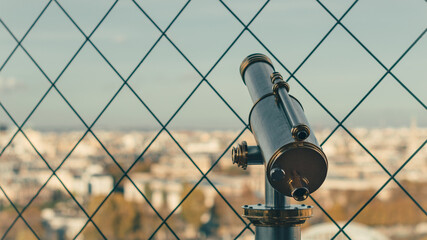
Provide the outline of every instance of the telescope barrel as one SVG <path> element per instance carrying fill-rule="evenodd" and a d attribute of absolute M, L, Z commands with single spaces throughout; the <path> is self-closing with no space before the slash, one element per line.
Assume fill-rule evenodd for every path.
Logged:
<path fill-rule="evenodd" d="M 326 178 L 328 164 L 327 159 L 310 128 L 302 107 L 298 100 L 288 94 L 289 86 L 282 78 L 280 74 L 275 72 L 271 60 L 263 54 L 253 54 L 244 59 L 240 68 L 242 78 L 247 87 L 254 104 L 249 116 L 249 122 L 252 132 L 256 139 L 265 162 L 267 180 L 279 192 L 300 201 L 306 199 L 308 195 L 318 189 Z"/>

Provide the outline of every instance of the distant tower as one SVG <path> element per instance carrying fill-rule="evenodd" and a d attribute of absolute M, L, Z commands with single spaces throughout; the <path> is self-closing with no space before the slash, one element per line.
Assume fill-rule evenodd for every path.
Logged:
<path fill-rule="evenodd" d="M 417 125 L 417 121 L 416 117 L 412 117 L 411 120 L 411 124 L 407 134 L 407 138 L 406 151 L 404 155 L 404 160 L 408 159 L 420 145 L 422 143 L 419 139 L 420 134 L 420 130 Z M 410 168 L 416 169 L 419 167 L 424 165 L 425 163 L 416 159 L 415 158 L 413 162 L 406 167 L 407 169 Z M 422 154 L 419 152 L 416 157 L 418 157 Z"/>
<path fill-rule="evenodd" d="M 408 132 L 407 142 L 406 155 L 405 153 L 406 158 L 410 157 L 413 153 L 419 146 L 416 146 L 420 144 L 418 141 L 419 131 L 419 130 L 417 126 L 417 120 L 415 116 L 414 115 L 411 119 L 411 121 L 410 128 Z"/>

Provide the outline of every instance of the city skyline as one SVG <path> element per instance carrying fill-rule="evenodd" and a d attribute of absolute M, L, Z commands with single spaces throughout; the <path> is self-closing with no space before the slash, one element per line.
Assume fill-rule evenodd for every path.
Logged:
<path fill-rule="evenodd" d="M 71 239 L 78 235 L 90 239 L 98 237 L 97 230 L 86 227 L 83 232 L 78 232 L 89 219 L 69 196 L 69 190 L 81 207 L 90 214 L 108 196 L 98 213 L 91 219 L 110 240 L 138 233 L 138 239 L 147 238 L 161 222 L 148 205 L 147 201 L 163 215 L 174 211 L 168 222 L 181 238 L 194 238 L 207 231 L 204 226 L 212 225 L 214 231 L 209 234 L 218 238 L 238 234 L 244 226 L 218 194 L 222 194 L 238 213 L 242 204 L 250 204 L 262 201 L 264 190 L 264 166 L 252 166 L 245 171 L 232 164 L 229 145 L 239 132 L 226 131 L 206 132 L 172 132 L 174 137 L 192 160 L 194 164 L 167 134 L 161 134 L 142 156 L 138 156 L 150 141 L 154 133 L 129 132 L 125 133 L 105 131 L 97 135 L 108 152 L 90 135 L 86 137 L 69 153 L 70 149 L 79 136 L 75 133 L 47 133 L 28 130 L 27 135 L 37 149 L 37 153 L 22 135 L 18 135 L 1 157 L 2 165 L 0 181 L 4 192 L 19 210 L 28 203 L 41 186 L 41 191 L 26 212 L 24 217 L 42 239 Z M 323 147 L 329 163 L 329 172 L 323 186 L 311 195 L 336 221 L 346 221 L 383 184 L 387 185 L 360 215 L 344 230 L 352 239 L 358 236 L 351 229 L 360 223 L 364 224 L 364 229 L 381 233 L 393 240 L 405 236 L 409 239 L 426 235 L 426 231 L 422 229 L 425 224 L 426 216 L 399 187 L 396 183 L 386 181 L 390 177 L 359 144 L 343 131 L 337 131 Z M 401 165 L 423 143 L 427 128 L 420 129 L 414 126 L 409 129 L 357 129 L 353 132 L 390 173 L 394 173 Z M 425 194 L 427 161 L 427 151 L 424 147 L 395 177 L 421 206 L 425 206 Z M 0 217 L 6 220 L 0 224 L 0 233 L 4 231 L 13 219 L 13 211 L 3 192 L 0 196 Z M 318 207 L 314 207 L 314 215 L 305 225 L 304 231 L 331 223 Z M 16 224 L 6 237 L 12 237 L 21 232 L 29 232 L 24 226 Z M 247 130 L 236 141 L 246 140 L 252 146 L 256 142 Z M 170 232 L 160 229 L 155 235 L 155 239 L 170 239 Z M 338 230 L 333 224 L 321 239 L 327 239 L 333 236 Z M 124 231 L 118 231 L 110 226 L 119 218 Z M 53 170 L 61 164 L 54 177 L 45 162 L 38 157 L 38 152 Z M 319 141 L 325 138 L 330 131 L 315 132 Z M 126 170 L 132 166 L 128 173 L 129 178 L 121 178 L 123 173 L 118 166 Z M 185 201 L 181 202 L 192 186 L 197 186 Z M 131 222 L 141 226 L 135 229 L 124 227 Z M 8 140 L 7 135 L 0 135 L 0 145 Z M 389 212 L 397 208 L 406 211 L 395 211 L 392 217 Z M 252 239 L 252 235 L 248 232 L 243 239 Z M 216 218 L 221 219 L 216 226 L 213 222 Z M 304 203 L 315 206 L 310 199 Z M 199 181 L 205 172 L 207 179 Z M 131 212 L 137 212 L 139 217 L 132 216 Z"/>

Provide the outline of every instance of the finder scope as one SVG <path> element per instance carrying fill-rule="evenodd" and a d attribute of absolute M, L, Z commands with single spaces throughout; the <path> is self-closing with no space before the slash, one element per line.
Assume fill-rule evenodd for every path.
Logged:
<path fill-rule="evenodd" d="M 246 169 L 246 165 L 259 164 L 265 164 L 266 179 L 276 191 L 300 201 L 305 200 L 309 194 L 317 190 L 326 179 L 328 164 L 327 159 L 318 143 L 314 134 L 307 120 L 302 106 L 297 99 L 289 94 L 290 88 L 279 73 L 275 72 L 272 62 L 267 56 L 258 53 L 250 55 L 244 59 L 240 67 L 240 73 L 254 104 L 249 115 L 249 122 L 250 128 L 259 146 L 249 146 L 244 142 L 233 149 L 232 154 L 233 162 Z"/>

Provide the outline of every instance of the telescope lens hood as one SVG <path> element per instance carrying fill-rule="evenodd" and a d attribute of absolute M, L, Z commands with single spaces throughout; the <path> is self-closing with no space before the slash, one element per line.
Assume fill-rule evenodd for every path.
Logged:
<path fill-rule="evenodd" d="M 258 62 L 264 62 L 268 64 L 274 69 L 274 68 L 271 61 L 266 55 L 260 53 L 256 53 L 248 56 L 244 59 L 240 66 L 240 72 L 243 82 L 246 84 L 244 76 L 246 69 L 252 64 Z"/>

